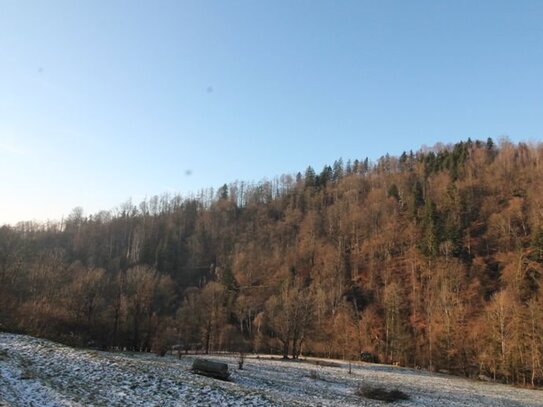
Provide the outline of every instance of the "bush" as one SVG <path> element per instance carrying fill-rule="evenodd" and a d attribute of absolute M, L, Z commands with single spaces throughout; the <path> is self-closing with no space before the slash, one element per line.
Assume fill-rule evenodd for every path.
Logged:
<path fill-rule="evenodd" d="M 176 333 L 174 329 L 170 327 L 162 326 L 157 331 L 153 339 L 152 346 L 152 351 L 157 355 L 161 357 L 165 356 L 169 350 L 171 350 L 177 339 Z"/>
<path fill-rule="evenodd" d="M 356 394 L 363 397 L 374 400 L 378 400 L 388 402 L 394 402 L 404 400 L 408 400 L 409 396 L 405 393 L 397 389 L 389 390 L 385 388 L 381 387 L 365 386 L 359 386 L 357 389 Z"/>
<path fill-rule="evenodd" d="M 379 363 L 380 361 L 378 356 L 377 355 L 370 352 L 361 352 L 360 356 L 360 360 L 364 362 L 371 363 Z"/>

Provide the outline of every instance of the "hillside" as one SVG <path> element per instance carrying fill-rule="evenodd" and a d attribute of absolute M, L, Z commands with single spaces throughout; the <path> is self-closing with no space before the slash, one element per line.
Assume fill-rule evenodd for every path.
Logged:
<path fill-rule="evenodd" d="M 476 382 L 409 369 L 368 364 L 354 364 L 350 375 L 347 364 L 342 363 L 335 367 L 325 367 L 303 362 L 288 362 L 276 360 L 247 358 L 243 370 L 237 370 L 235 357 L 213 355 L 211 358 L 228 362 L 232 381 L 224 382 L 192 374 L 190 368 L 193 357 L 187 356 L 180 359 L 137 353 L 115 353 L 73 349 L 47 341 L 19 335 L 0 334 L 0 351 L 2 355 L 0 366 L 0 405 L 7 402 L 11 407 L 104 406 L 200 406 L 378 406 L 384 403 L 359 397 L 355 392 L 360 383 L 401 389 L 411 398 L 400 403 L 404 406 L 430 406 L 434 407 L 479 406 L 535 407 L 543 405 L 540 392 L 512 388 L 508 386 Z"/>
<path fill-rule="evenodd" d="M 295 358 L 302 355 L 358 360 L 363 351 L 382 362 L 476 377 L 483 375 L 502 382 L 536 386 L 543 385 L 543 146 L 501 142 L 498 146 L 491 139 L 407 152 L 398 157 L 384 156 L 374 163 L 366 159 L 344 162 L 340 160 L 318 172 L 310 167 L 304 172 L 254 184 L 238 182 L 191 197 L 163 196 L 87 216 L 78 208 L 62 223 L 37 224 L 30 222 L 0 228 L 0 323 L 5 328 L 80 346 L 163 353 L 172 345 L 207 351 L 238 350 L 278 353 Z"/>

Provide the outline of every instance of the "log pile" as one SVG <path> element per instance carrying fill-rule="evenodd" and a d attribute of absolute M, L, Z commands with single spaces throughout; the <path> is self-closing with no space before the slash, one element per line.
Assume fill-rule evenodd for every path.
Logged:
<path fill-rule="evenodd" d="M 230 375 L 228 371 L 228 366 L 226 363 L 216 362 L 204 359 L 198 359 L 200 358 L 194 360 L 192 367 L 192 371 L 193 373 L 222 380 L 229 380 Z"/>

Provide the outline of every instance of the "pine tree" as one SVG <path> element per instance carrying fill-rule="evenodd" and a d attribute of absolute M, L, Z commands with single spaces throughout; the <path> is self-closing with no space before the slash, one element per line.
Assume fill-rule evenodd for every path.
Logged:
<path fill-rule="evenodd" d="M 305 187 L 312 187 L 316 186 L 316 174 L 314 170 L 311 166 L 308 166 L 305 172 L 304 181 L 305 179 Z"/>

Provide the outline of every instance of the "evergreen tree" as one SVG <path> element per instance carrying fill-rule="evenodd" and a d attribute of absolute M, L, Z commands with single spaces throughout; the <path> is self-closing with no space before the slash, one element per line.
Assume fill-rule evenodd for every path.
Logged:
<path fill-rule="evenodd" d="M 333 181 L 336 182 L 343 178 L 344 172 L 343 164 L 343 160 L 341 158 L 338 160 L 334 161 L 333 165 L 332 176 Z"/>
<path fill-rule="evenodd" d="M 312 187 L 316 186 L 316 174 L 312 167 L 308 166 L 305 172 L 305 177 L 304 175 L 305 183 L 305 187 Z"/>
<path fill-rule="evenodd" d="M 333 172 L 332 167 L 328 166 L 330 165 L 325 165 L 323 169 L 319 175 L 319 179 L 318 186 L 322 187 L 326 187 L 327 183 L 333 180 Z"/>
<path fill-rule="evenodd" d="M 228 198 L 228 188 L 227 184 L 224 184 L 218 191 L 218 195 L 220 200 L 227 200 Z"/>

